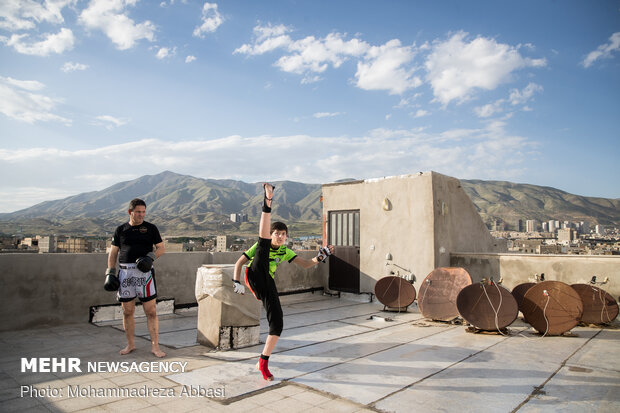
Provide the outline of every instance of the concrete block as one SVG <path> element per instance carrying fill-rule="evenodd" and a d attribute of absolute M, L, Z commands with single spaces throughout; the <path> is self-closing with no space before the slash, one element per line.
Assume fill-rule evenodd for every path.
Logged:
<path fill-rule="evenodd" d="M 218 349 L 227 349 L 244 347 L 259 344 L 260 309 L 262 304 L 248 291 L 245 295 L 234 294 L 232 280 L 234 272 L 234 265 L 204 265 L 197 270 L 195 293 L 198 301 L 197 338 L 198 343 Z"/>
<path fill-rule="evenodd" d="M 104 322 L 105 321 L 115 320 L 115 313 L 118 306 L 98 306 L 92 308 L 92 323 Z"/>
<path fill-rule="evenodd" d="M 260 330 L 259 326 L 245 327 L 238 327 L 226 326 L 224 327 L 220 327 L 218 344 L 216 348 L 219 350 L 229 350 L 252 346 L 259 343 L 259 336 Z"/>
<path fill-rule="evenodd" d="M 91 309 L 93 315 L 91 322 L 96 324 L 97 323 L 116 320 L 123 320 L 123 311 L 120 303 L 115 305 L 96 306 Z M 156 307 L 158 316 L 174 313 L 174 306 L 175 300 L 171 299 L 157 301 Z M 138 301 L 137 303 L 134 315 L 135 318 L 145 317 L 142 305 L 141 306 Z"/>
<path fill-rule="evenodd" d="M 247 347 L 255 345 L 259 343 L 260 327 L 258 324 L 257 326 L 241 327 L 232 327 L 232 340 L 234 348 L 240 348 Z"/>

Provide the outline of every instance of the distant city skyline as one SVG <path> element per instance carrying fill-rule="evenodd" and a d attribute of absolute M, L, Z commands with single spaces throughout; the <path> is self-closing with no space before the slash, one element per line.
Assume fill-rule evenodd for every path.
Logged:
<path fill-rule="evenodd" d="M 0 3 L 0 174 L 0 212 L 12 212 L 45 201 L 102 189 L 116 183 L 168 170 L 197 177 L 246 181 L 287 180 L 309 183 L 326 183 L 345 178 L 366 179 L 432 170 L 462 179 L 502 180 L 554 187 L 576 195 L 620 199 L 620 173 L 616 163 L 620 152 L 620 1 L 525 1 L 519 2 L 465 1 L 285 1 L 261 2 L 237 0 L 217 3 L 187 0 L 142 1 L 66 0 L 54 2 L 8 0 Z"/>

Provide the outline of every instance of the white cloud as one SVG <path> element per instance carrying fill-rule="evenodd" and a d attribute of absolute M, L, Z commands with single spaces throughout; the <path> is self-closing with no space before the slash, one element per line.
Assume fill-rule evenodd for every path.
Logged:
<path fill-rule="evenodd" d="M 273 26 L 269 24 L 266 26 L 256 26 L 253 30 L 255 39 L 254 40 L 254 44 L 245 44 L 236 49 L 232 54 L 237 54 L 260 55 L 274 50 L 278 48 L 286 48 L 292 41 L 290 37 L 285 33 L 287 33 L 293 30 L 283 25 Z"/>
<path fill-rule="evenodd" d="M 348 59 L 357 59 L 356 86 L 366 90 L 385 90 L 392 94 L 398 94 L 422 84 L 421 79 L 413 74 L 413 69 L 408 67 L 415 55 L 414 46 L 402 46 L 398 39 L 393 39 L 380 46 L 372 46 L 359 38 L 346 39 L 344 34 L 333 32 L 322 38 L 308 36 L 299 40 L 293 40 L 289 34 L 293 29 L 283 25 L 259 25 L 254 28 L 254 43 L 244 44 L 235 50 L 234 54 L 260 55 L 280 49 L 285 53 L 273 64 L 282 71 L 302 75 L 301 84 L 313 83 L 322 79 L 318 74 L 325 72 L 329 67 L 338 68 Z"/>
<path fill-rule="evenodd" d="M 156 58 L 161 60 L 165 58 L 171 57 L 175 55 L 176 55 L 176 47 L 172 48 L 172 49 L 165 47 L 161 47 L 156 54 Z"/>
<path fill-rule="evenodd" d="M 422 95 L 422 93 L 416 93 L 411 96 L 407 97 L 401 97 L 401 98 L 398 104 L 394 105 L 393 108 L 398 109 L 405 109 L 414 107 L 418 107 L 421 105 L 419 104 L 414 101 L 419 100 Z"/>
<path fill-rule="evenodd" d="M 29 30 L 35 28 L 37 23 L 46 22 L 52 24 L 60 24 L 64 22 L 62 14 L 62 9 L 69 5 L 75 4 L 77 0 L 56 0 L 52 1 L 48 0 L 42 3 L 31 0 L 3 0 L 0 3 L 0 28 L 9 31 Z"/>
<path fill-rule="evenodd" d="M 0 80 L 12 86 L 22 89 L 30 91 L 34 91 L 44 89 L 45 85 L 38 81 L 27 81 L 19 80 L 8 77 L 9 78 L 0 77 Z"/>
<path fill-rule="evenodd" d="M 196 57 L 192 55 L 188 55 L 185 60 L 185 63 L 190 63 L 196 60 L 197 59 Z"/>
<path fill-rule="evenodd" d="M 316 83 L 322 80 L 322 79 L 323 78 L 318 75 L 305 74 L 301 81 L 301 84 L 307 84 Z"/>
<path fill-rule="evenodd" d="M 318 73 L 324 72 L 330 64 L 336 69 L 346 60 L 352 56 L 359 56 L 367 50 L 368 46 L 366 43 L 357 39 L 352 39 L 348 41 L 343 40 L 343 35 L 336 33 L 331 33 L 322 39 L 315 39 L 312 35 L 301 40 L 293 42 L 288 45 L 288 49 L 292 54 L 281 57 L 274 65 L 287 72 L 302 74 L 308 71 Z"/>
<path fill-rule="evenodd" d="M 59 122 L 69 126 L 72 122 L 68 119 L 52 113 L 59 101 L 44 95 L 32 92 L 42 90 L 45 86 L 41 83 L 37 81 L 25 81 L 2 77 L 0 75 L 0 113 L 12 119 L 29 123 L 42 122 Z"/>
<path fill-rule="evenodd" d="M 124 118 L 118 118 L 108 115 L 96 116 L 97 122 L 94 122 L 95 125 L 101 125 L 105 127 L 109 130 L 122 126 L 128 123 L 130 119 Z"/>
<path fill-rule="evenodd" d="M 398 104 L 392 107 L 397 108 L 404 108 L 412 105 L 412 99 L 408 98 L 401 98 Z"/>
<path fill-rule="evenodd" d="M 437 40 L 431 44 L 427 42 L 418 47 L 411 45 L 402 46 L 400 39 L 393 39 L 380 46 L 373 46 L 358 38 L 346 40 L 345 35 L 333 32 L 322 38 L 310 36 L 297 40 L 291 39 L 292 28 L 282 25 L 267 25 L 255 26 L 253 41 L 236 48 L 234 54 L 260 55 L 279 50 L 284 54 L 273 64 L 284 72 L 302 75 L 301 84 L 313 83 L 321 80 L 320 74 L 325 72 L 329 67 L 338 68 L 347 60 L 356 59 L 355 86 L 365 90 L 382 90 L 392 94 L 401 94 L 423 84 L 423 80 L 414 72 L 420 69 L 413 60 L 419 52 L 427 54 L 423 67 L 427 70 L 426 79 L 430 84 L 436 100 L 446 105 L 454 100 L 460 103 L 471 99 L 477 90 L 493 90 L 501 84 L 512 81 L 516 71 L 521 68 L 546 66 L 546 60 L 521 56 L 520 49 L 534 50 L 534 46 L 528 43 L 515 46 L 499 43 L 493 39 L 479 36 L 472 40 L 468 40 L 468 33 L 458 32 L 446 40 Z"/>
<path fill-rule="evenodd" d="M 586 68 L 590 67 L 596 60 L 603 58 L 611 58 L 613 52 L 617 52 L 620 48 L 620 32 L 614 32 L 610 37 L 608 42 L 599 46 L 596 50 L 590 52 L 582 62 L 582 65 Z"/>
<path fill-rule="evenodd" d="M 318 112 L 311 115 L 315 118 L 317 118 L 334 117 L 339 116 L 344 114 L 340 112 Z"/>
<path fill-rule="evenodd" d="M 537 84 L 533 83 L 529 83 L 523 90 L 511 89 L 509 99 L 512 105 L 524 104 L 533 98 L 534 93 L 544 91 L 543 87 Z"/>
<path fill-rule="evenodd" d="M 12 47 L 18 52 L 22 54 L 42 56 L 46 56 L 52 53 L 60 54 L 67 50 L 73 49 L 75 41 L 73 33 L 70 29 L 62 28 L 57 34 L 46 33 L 43 40 L 37 42 L 27 43 L 26 40 L 29 36 L 26 34 L 14 34 L 9 37 L 11 38 L 2 38 L 3 42 Z"/>
<path fill-rule="evenodd" d="M 169 56 L 169 49 L 165 47 L 161 47 L 156 54 L 156 58 L 158 59 L 162 59 Z"/>
<path fill-rule="evenodd" d="M 485 118 L 491 117 L 497 113 L 503 112 L 502 104 L 506 101 L 503 99 L 499 99 L 499 100 L 479 107 L 473 108 L 478 117 Z"/>
<path fill-rule="evenodd" d="M 275 66 L 286 72 L 304 75 L 304 83 L 310 83 L 320 80 L 316 74 L 324 72 L 330 65 L 335 68 L 340 67 L 349 58 L 362 56 L 369 48 L 368 44 L 358 39 L 345 40 L 343 35 L 339 33 L 330 33 L 324 38 L 317 38 L 310 36 L 294 41 L 288 35 L 291 29 L 283 25 L 274 26 L 268 25 L 254 27 L 254 44 L 245 44 L 235 50 L 235 54 L 259 55 L 279 49 L 283 49 L 286 53 L 275 62 Z"/>
<path fill-rule="evenodd" d="M 535 143 L 526 138 L 509 134 L 503 122 L 492 122 L 479 129 L 457 129 L 434 133 L 425 133 L 422 128 L 408 130 L 375 129 L 360 137 L 295 135 L 291 136 L 258 136 L 252 137 L 230 136 L 217 139 L 174 142 L 163 140 L 149 139 L 91 149 L 64 150 L 53 148 L 36 148 L 20 150 L 0 149 L 0 175 L 7 176 L 13 170 L 27 170 L 32 164 L 46 164 L 47 174 L 19 175 L 0 184 L 0 192 L 7 193 L 9 188 L 32 187 L 47 187 L 50 191 L 71 188 L 77 193 L 103 188 L 120 181 L 167 170 L 199 177 L 237 179 L 249 182 L 284 179 L 306 182 L 328 183 L 343 178 L 370 178 L 411 173 L 423 170 L 433 170 L 461 178 L 500 179 L 516 179 L 523 171 L 527 153 L 535 147 Z M 253 159 L 267 158 L 277 151 L 280 161 L 272 165 L 267 176 L 249 158 L 239 157 L 238 147 L 244 147 Z M 111 171 L 126 171 L 127 162 L 133 162 L 134 158 L 141 166 L 133 172 L 121 172 L 132 176 L 108 176 Z M 22 202 L 17 195 L 4 200 L 0 210 L 14 210 L 13 205 Z M 74 173 L 82 169 L 95 176 L 86 178 Z M 101 185 L 94 189 L 93 182 L 97 182 Z"/>
<path fill-rule="evenodd" d="M 265 26 L 255 26 L 253 30 L 257 42 L 262 42 L 268 39 L 273 38 L 277 38 L 288 33 L 293 29 L 282 24 L 274 26 L 269 23 Z"/>
<path fill-rule="evenodd" d="M 125 50 L 133 47 L 138 40 L 145 39 L 154 42 L 156 26 L 148 20 L 141 23 L 136 24 L 127 14 L 126 8 L 135 4 L 137 0 L 91 0 L 87 8 L 83 10 L 79 17 L 79 22 L 89 29 L 103 31 L 119 50 Z"/>
<path fill-rule="evenodd" d="M 210 3 L 206 2 L 203 7 L 201 16 L 202 24 L 196 27 L 193 32 L 193 36 L 197 37 L 204 38 L 205 34 L 208 33 L 215 32 L 219 26 L 223 23 L 224 20 L 218 10 L 218 5 L 215 3 Z"/>
<path fill-rule="evenodd" d="M 67 73 L 75 71 L 81 71 L 86 70 L 89 66 L 85 64 L 70 62 L 65 62 L 61 68 L 63 72 Z"/>
<path fill-rule="evenodd" d="M 436 100 L 446 105 L 454 100 L 461 102 L 469 100 L 478 89 L 493 90 L 501 84 L 508 82 L 512 79 L 513 72 L 524 67 L 541 67 L 546 65 L 546 61 L 542 59 L 532 59 L 521 56 L 518 49 L 509 45 L 499 43 L 492 39 L 479 36 L 471 41 L 467 41 L 468 33 L 458 32 L 445 41 L 436 41 L 425 63 L 427 71 L 427 79 L 431 84 Z"/>
<path fill-rule="evenodd" d="M 414 118 L 418 118 L 423 117 L 430 115 L 430 112 L 426 110 L 420 109 L 416 111 L 414 115 Z"/>
<path fill-rule="evenodd" d="M 543 91 L 543 87 L 537 84 L 530 82 L 526 87 L 521 90 L 515 88 L 510 90 L 508 99 L 499 99 L 492 103 L 477 107 L 474 108 L 474 111 L 479 118 L 487 118 L 500 113 L 504 112 L 504 103 L 509 102 L 512 106 L 521 105 L 525 105 L 528 101 L 532 100 L 535 93 Z M 520 109 L 527 112 L 533 110 L 529 106 L 525 106 Z M 505 116 L 511 117 L 513 113 L 509 113 Z"/>
<path fill-rule="evenodd" d="M 355 76 L 357 80 L 357 86 L 362 89 L 367 90 L 385 90 L 392 94 L 401 94 L 411 88 L 419 87 L 422 83 L 421 79 L 413 74 L 413 69 L 406 69 L 407 64 L 411 62 L 415 54 L 412 46 L 403 47 L 398 39 L 394 39 L 381 46 L 374 46 L 367 50 L 362 61 L 358 62 Z"/>

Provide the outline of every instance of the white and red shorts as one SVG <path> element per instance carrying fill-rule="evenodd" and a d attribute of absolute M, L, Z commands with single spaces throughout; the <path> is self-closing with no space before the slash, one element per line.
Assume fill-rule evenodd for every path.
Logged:
<path fill-rule="evenodd" d="M 120 264 L 119 278 L 120 286 L 117 295 L 118 301 L 123 302 L 129 302 L 136 298 L 143 302 L 149 301 L 157 297 L 156 285 L 153 268 L 147 272 L 142 272 L 137 268 L 135 263 L 129 264 Z"/>

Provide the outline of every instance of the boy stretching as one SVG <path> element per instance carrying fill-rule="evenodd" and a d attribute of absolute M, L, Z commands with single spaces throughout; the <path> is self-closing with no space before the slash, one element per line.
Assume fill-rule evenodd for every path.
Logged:
<path fill-rule="evenodd" d="M 334 250 L 333 246 L 323 247 L 319 250 L 319 254 L 311 260 L 303 259 L 284 245 L 287 239 L 287 226 L 281 222 L 275 222 L 270 225 L 271 219 L 271 208 L 274 186 L 269 183 L 263 184 L 264 196 L 263 206 L 259 226 L 259 240 L 241 256 L 235 264 L 234 279 L 234 292 L 240 294 L 245 294 L 245 286 L 240 281 L 241 270 L 244 265 L 249 262 L 245 275 L 245 283 L 257 299 L 262 301 L 269 325 L 269 333 L 264 348 L 257 365 L 265 380 L 273 380 L 273 376 L 268 369 L 268 361 L 283 329 L 283 314 L 274 279 L 274 275 L 278 265 L 284 261 L 293 262 L 304 268 L 310 268 L 325 260 Z"/>

